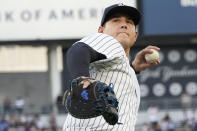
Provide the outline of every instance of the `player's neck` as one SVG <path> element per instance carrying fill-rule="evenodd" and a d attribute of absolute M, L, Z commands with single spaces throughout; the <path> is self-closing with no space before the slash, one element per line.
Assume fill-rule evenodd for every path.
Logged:
<path fill-rule="evenodd" d="M 127 57 L 129 58 L 130 51 L 130 47 L 126 44 L 122 44 L 121 42 L 121 44 L 124 50 Z"/>
<path fill-rule="evenodd" d="M 129 56 L 130 52 L 130 49 L 124 49 L 126 55 L 129 59 L 130 54 Z"/>

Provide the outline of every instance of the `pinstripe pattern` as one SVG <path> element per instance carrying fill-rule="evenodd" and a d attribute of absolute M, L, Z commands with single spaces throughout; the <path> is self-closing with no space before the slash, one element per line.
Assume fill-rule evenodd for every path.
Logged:
<path fill-rule="evenodd" d="M 64 127 L 64 131 L 134 131 L 134 126 L 136 121 L 137 113 L 139 107 L 140 99 L 139 85 L 134 71 L 130 66 L 128 58 L 127 58 L 123 48 L 122 48 L 121 44 L 112 37 L 105 34 L 97 33 L 80 40 L 80 41 L 85 43 L 91 47 L 98 52 L 106 55 L 107 59 L 101 60 L 95 62 L 90 64 L 89 72 L 91 77 L 106 83 L 114 83 L 115 88 L 114 89 L 119 102 L 119 122 L 124 124 L 117 124 L 113 126 L 107 124 L 104 119 L 100 116 L 95 118 L 87 119 L 77 119 L 68 114 Z"/>

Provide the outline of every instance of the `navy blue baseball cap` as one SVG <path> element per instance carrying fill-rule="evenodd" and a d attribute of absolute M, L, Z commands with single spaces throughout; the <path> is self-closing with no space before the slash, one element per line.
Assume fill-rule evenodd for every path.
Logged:
<path fill-rule="evenodd" d="M 108 21 L 111 16 L 118 13 L 120 14 L 124 14 L 128 16 L 133 20 L 135 25 L 138 25 L 140 20 L 141 16 L 140 12 L 135 8 L 130 6 L 125 5 L 121 3 L 119 4 L 115 4 L 110 6 L 106 8 L 105 8 L 103 16 L 101 21 L 101 25 L 102 27 L 105 23 L 106 22 Z"/>

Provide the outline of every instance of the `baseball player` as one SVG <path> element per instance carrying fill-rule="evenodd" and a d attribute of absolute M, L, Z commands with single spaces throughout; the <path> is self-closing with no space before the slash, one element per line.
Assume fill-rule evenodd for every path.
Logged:
<path fill-rule="evenodd" d="M 134 44 L 137 38 L 137 34 L 136 27 L 140 20 L 140 15 L 139 11 L 135 8 L 121 4 L 116 4 L 105 8 L 100 27 L 98 29 L 98 33 L 93 34 L 84 38 L 72 45 L 72 47 L 68 50 L 67 55 L 67 64 L 70 74 L 73 79 L 79 77 L 89 77 L 108 84 L 113 83 L 114 85 L 114 91 L 119 102 L 119 118 L 118 123 L 114 125 L 110 125 L 106 122 L 102 116 L 100 116 L 88 119 L 78 119 L 68 114 L 63 127 L 63 131 L 134 131 L 137 115 L 138 110 L 140 102 L 140 88 L 136 77 L 136 73 L 153 66 L 159 64 L 159 60 L 153 63 L 146 63 L 144 56 L 148 53 L 153 53 L 150 49 L 161 50 L 155 46 L 149 46 L 139 52 L 132 63 L 129 62 L 129 55 L 130 49 Z M 88 80 L 83 85 L 86 89 L 90 83 Z"/>

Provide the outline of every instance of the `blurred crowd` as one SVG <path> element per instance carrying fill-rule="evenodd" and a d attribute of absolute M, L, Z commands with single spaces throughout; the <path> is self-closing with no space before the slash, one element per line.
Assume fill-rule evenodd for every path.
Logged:
<path fill-rule="evenodd" d="M 159 115 L 159 109 L 157 105 L 151 105 L 147 111 L 148 117 L 149 115 L 149 120 L 148 122 L 143 124 L 141 130 L 142 131 L 176 131 L 176 125 L 171 119 L 169 115 L 170 114 L 166 114 L 163 119 L 160 120 Z"/>
<path fill-rule="evenodd" d="M 19 113 L 19 114 L 23 113 L 24 108 L 25 104 L 25 100 L 21 97 L 20 96 L 18 97 L 17 98 L 14 102 L 15 103 L 12 103 L 10 98 L 7 96 L 6 96 L 3 101 L 3 113 L 5 114 L 9 114 L 14 111 L 15 112 Z"/>
<path fill-rule="evenodd" d="M 3 101 L 3 108 L 0 114 L 0 131 L 57 131 L 62 130 L 57 126 L 56 119 L 54 113 L 50 113 L 47 118 L 49 119 L 42 120 L 39 114 L 29 114 L 24 111 L 25 104 L 25 100 L 21 97 L 17 97 L 17 99 L 13 102 L 11 102 L 10 98 L 7 96 L 6 96 Z"/>
<path fill-rule="evenodd" d="M 1 116 L 0 117 L 0 131 L 60 131 L 61 129 L 57 127 L 56 119 L 54 113 L 52 113 L 48 116 L 50 117 L 46 120 L 41 120 L 39 114 L 32 115 L 26 114 L 8 114 Z"/>
<path fill-rule="evenodd" d="M 7 95 L 3 101 L 2 106 L 2 110 L 0 114 L 0 131 L 60 131 L 62 127 L 58 127 L 54 113 L 51 113 L 47 114 L 47 119 L 41 119 L 41 114 L 29 114 L 24 110 L 25 104 L 25 100 L 21 97 L 17 97 L 17 99 L 13 102 L 12 103 L 10 99 Z M 147 108 L 148 121 L 144 123 L 138 128 L 137 127 L 136 131 L 197 131 L 197 110 L 193 109 L 191 105 L 192 105 L 192 101 L 191 96 L 186 93 L 184 93 L 181 97 L 180 99 L 182 104 L 182 113 L 183 118 L 178 121 L 173 121 L 171 114 L 165 114 L 161 119 L 159 106 L 154 104 L 150 105 L 148 109 Z M 61 100 L 61 97 L 58 97 L 57 103 L 57 107 L 59 110 L 59 114 L 63 110 L 65 114 L 64 108 L 62 110 Z"/>
<path fill-rule="evenodd" d="M 194 109 L 188 108 L 183 108 L 182 112 L 183 114 L 183 119 L 181 119 L 178 121 L 173 121 L 170 115 L 171 114 L 165 114 L 163 118 L 160 118 L 159 115 L 159 107 L 156 105 L 151 105 L 147 111 L 147 113 L 149 117 L 149 121 L 147 123 L 143 123 L 143 125 L 141 127 L 140 131 L 197 131 L 197 119 L 196 114 Z"/>

